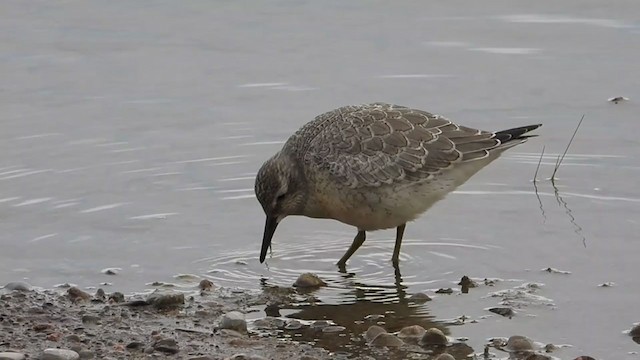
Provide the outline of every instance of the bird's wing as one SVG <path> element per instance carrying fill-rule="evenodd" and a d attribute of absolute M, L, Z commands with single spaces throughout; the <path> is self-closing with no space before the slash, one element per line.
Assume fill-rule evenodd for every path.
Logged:
<path fill-rule="evenodd" d="M 315 134 L 304 150 L 304 161 L 327 171 L 338 181 L 352 188 L 371 187 L 387 184 L 427 180 L 436 174 L 460 162 L 472 161 L 488 156 L 488 151 L 499 146 L 501 142 L 491 133 L 456 125 L 446 118 L 423 111 L 389 104 L 376 103 L 367 105 L 343 107 L 320 115 L 308 125 L 307 132 L 312 129 Z"/>

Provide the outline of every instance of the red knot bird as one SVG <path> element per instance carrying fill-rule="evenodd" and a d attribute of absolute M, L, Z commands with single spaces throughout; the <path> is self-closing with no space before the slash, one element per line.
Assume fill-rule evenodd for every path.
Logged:
<path fill-rule="evenodd" d="M 301 215 L 313 218 L 333 219 L 356 227 L 358 231 L 351 245 L 338 263 L 341 268 L 366 239 L 366 231 L 394 228 L 398 229 L 391 262 L 397 266 L 405 226 L 470 178 L 474 174 L 497 158 L 504 150 L 524 142 L 533 135 L 524 135 L 542 125 L 538 124 L 494 132 L 483 131 L 459 125 L 441 116 L 417 109 L 382 103 L 346 106 L 321 114 L 294 133 L 279 152 L 264 163 L 258 172 L 255 183 L 256 196 L 266 215 L 266 220 L 259 262 L 264 262 L 275 231 L 281 220 L 290 215 Z"/>

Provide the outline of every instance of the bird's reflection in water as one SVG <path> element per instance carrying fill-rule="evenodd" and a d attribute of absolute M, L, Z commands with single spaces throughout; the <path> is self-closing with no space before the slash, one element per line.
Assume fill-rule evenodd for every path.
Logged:
<path fill-rule="evenodd" d="M 406 286 L 402 284 L 402 275 L 396 266 L 393 285 L 371 285 L 358 281 L 357 274 L 347 272 L 342 269 L 340 277 L 328 285 L 337 291 L 337 302 L 330 299 L 323 299 L 318 290 L 297 290 L 298 294 L 302 294 L 317 301 L 305 301 L 297 303 L 283 304 L 279 306 L 280 313 L 286 318 L 312 321 L 327 320 L 345 328 L 344 332 L 324 333 L 321 328 L 311 326 L 293 330 L 284 330 L 284 336 L 299 341 L 308 342 L 322 347 L 328 350 L 339 354 L 352 355 L 370 353 L 374 351 L 366 342 L 362 336 L 371 325 L 379 325 L 389 332 L 396 332 L 407 326 L 419 325 L 426 329 L 437 327 L 448 335 L 448 330 L 441 324 L 435 322 L 433 316 L 429 314 L 427 304 L 422 304 L 411 302 Z M 264 278 L 261 283 L 263 289 L 270 286 Z M 336 300 L 336 295 L 331 296 Z"/>

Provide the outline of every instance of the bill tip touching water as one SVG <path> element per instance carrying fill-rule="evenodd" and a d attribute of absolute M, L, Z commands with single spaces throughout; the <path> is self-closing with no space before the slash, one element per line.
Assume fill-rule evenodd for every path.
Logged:
<path fill-rule="evenodd" d="M 479 130 L 455 124 L 447 118 L 421 110 L 384 103 L 374 103 L 341 107 L 322 114 L 303 126 L 287 140 L 282 149 L 265 162 L 257 173 L 255 184 L 256 196 L 266 214 L 266 218 L 259 262 L 264 262 L 277 226 L 286 216 L 299 215 L 315 218 L 334 219 L 357 228 L 358 232 L 351 245 L 338 263 L 341 268 L 366 239 L 366 231 L 396 228 L 396 240 L 392 258 L 393 265 L 398 265 L 400 249 L 406 223 L 415 219 L 481 169 L 497 158 L 505 150 L 524 142 L 530 137 L 529 132 L 538 128 L 541 123 L 494 132 Z"/>

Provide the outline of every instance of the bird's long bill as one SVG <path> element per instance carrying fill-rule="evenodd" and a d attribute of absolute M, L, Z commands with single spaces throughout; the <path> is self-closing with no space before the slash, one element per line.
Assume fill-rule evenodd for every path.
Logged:
<path fill-rule="evenodd" d="M 277 227 L 278 223 L 278 219 L 274 217 L 267 216 L 265 225 L 263 238 L 261 251 L 260 258 L 260 263 L 263 263 L 266 257 L 267 250 L 268 250 L 271 244 L 272 238 Z"/>

